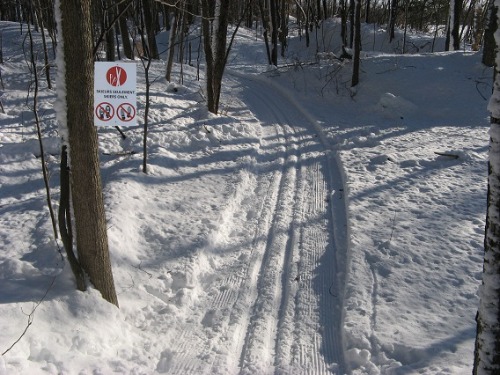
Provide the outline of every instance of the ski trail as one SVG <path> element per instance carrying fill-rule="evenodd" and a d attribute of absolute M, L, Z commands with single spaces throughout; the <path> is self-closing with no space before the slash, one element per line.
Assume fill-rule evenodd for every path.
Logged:
<path fill-rule="evenodd" d="M 241 98 L 262 125 L 261 145 L 252 162 L 242 168 L 234 183 L 234 191 L 222 212 L 220 222 L 207 246 L 199 251 L 197 263 L 210 258 L 215 271 L 200 281 L 208 292 L 191 306 L 193 316 L 175 337 L 175 349 L 162 351 L 156 372 L 174 374 L 344 374 L 342 329 L 343 315 L 342 297 L 345 283 L 346 247 L 347 241 L 345 205 L 340 172 L 331 157 L 329 145 L 312 120 L 293 100 L 279 90 L 271 89 L 268 83 L 233 76 L 228 82 L 241 88 Z"/>
<path fill-rule="evenodd" d="M 192 322 L 187 332 L 182 332 L 176 341 L 176 350 L 167 354 L 160 360 L 162 373 L 177 374 L 201 374 L 208 373 L 231 374 L 239 372 L 239 353 L 242 352 L 250 319 L 249 314 L 257 294 L 258 281 L 266 251 L 269 234 L 275 220 L 280 188 L 282 182 L 286 151 L 283 146 L 284 135 L 279 127 L 270 127 L 264 133 L 259 159 L 256 165 L 250 165 L 242 171 L 234 188 L 234 193 L 221 216 L 221 222 L 208 251 L 213 251 L 219 246 L 218 242 L 225 239 L 233 247 L 238 249 L 239 257 L 226 259 L 219 266 L 220 274 L 228 276 L 214 282 L 206 281 L 210 286 L 210 293 L 194 309 L 205 309 L 203 316 L 199 319 Z M 254 233 L 251 238 L 243 238 L 246 232 Z M 271 364 L 272 354 L 268 359 Z"/>
<path fill-rule="evenodd" d="M 247 101 L 262 124 L 277 124 L 284 132 L 287 157 L 278 199 L 277 212 L 261 267 L 256 297 L 241 356 L 241 373 L 271 372 L 270 367 L 277 373 L 344 373 L 342 334 L 342 296 L 345 283 L 346 246 L 346 217 L 342 189 L 341 173 L 331 159 L 327 142 L 320 132 L 319 140 L 314 129 L 317 125 L 302 109 L 279 90 L 273 90 L 265 83 L 241 79 L 247 86 Z M 271 367 L 268 358 L 271 354 L 274 358 Z M 335 221 L 332 212 L 341 214 Z M 286 232 L 286 239 L 280 237 Z M 333 237 L 335 231 L 338 238 Z"/>
<path fill-rule="evenodd" d="M 255 295 L 240 362 L 241 374 L 267 373 L 274 367 L 275 347 L 281 300 L 284 294 L 281 279 L 286 278 L 288 267 L 285 260 L 290 257 L 293 250 L 293 233 L 291 229 L 293 216 L 293 203 L 296 196 L 295 183 L 296 185 L 298 158 L 296 152 L 290 142 L 286 127 L 280 124 L 284 130 L 287 153 L 284 166 L 283 174 L 278 190 L 277 202 L 273 210 L 275 212 L 268 236 L 259 272 L 255 283 L 252 288 L 252 295 Z"/>

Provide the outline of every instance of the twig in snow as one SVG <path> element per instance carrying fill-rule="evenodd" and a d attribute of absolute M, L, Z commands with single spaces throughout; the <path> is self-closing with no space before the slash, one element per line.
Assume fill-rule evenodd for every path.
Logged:
<path fill-rule="evenodd" d="M 141 268 L 142 261 L 141 261 L 138 266 L 132 266 L 135 268 L 145 273 L 149 276 L 149 280 L 150 279 L 154 276 L 152 274 L 148 272 Z"/>
<path fill-rule="evenodd" d="M 395 229 L 395 225 L 397 212 L 394 212 L 394 216 L 392 222 L 392 228 L 390 237 L 389 242 L 389 244 L 392 240 Z"/>
<path fill-rule="evenodd" d="M 22 333 L 14 343 L 7 349 L 2 353 L 2 357 L 3 356 L 11 350 L 24 336 L 31 325 L 32 325 L 34 317 L 34 314 L 36 310 L 44 300 L 46 297 L 48 293 L 53 286 L 57 276 L 55 276 L 52 280 L 49 286 L 42 297 L 36 304 L 30 313 L 27 315 L 28 319 L 27 325 Z"/>
<path fill-rule="evenodd" d="M 487 97 L 484 96 L 479 89 L 479 85 L 481 84 L 488 85 L 487 83 L 479 81 L 476 81 L 476 89 L 479 94 L 483 99 L 483 100 L 487 101 L 488 100 Z"/>

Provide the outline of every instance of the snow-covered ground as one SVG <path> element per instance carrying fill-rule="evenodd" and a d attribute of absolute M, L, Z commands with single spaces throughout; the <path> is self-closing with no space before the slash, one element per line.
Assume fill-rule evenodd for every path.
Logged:
<path fill-rule="evenodd" d="M 338 61 L 330 52 L 338 52 L 333 37 L 339 27 L 331 21 L 307 49 L 298 37 L 290 38 L 288 54 L 277 69 L 267 69 L 264 43 L 251 30 L 239 30 L 226 74 L 220 116 L 209 114 L 203 104 L 203 84 L 196 80 L 196 67 L 182 66 L 183 84 L 169 84 L 163 79 L 164 63 L 154 63 L 148 147 L 149 174 L 142 174 L 142 127 L 126 128 L 124 141 L 115 129 L 98 128 L 111 256 L 120 309 L 103 301 L 95 290 L 76 292 L 71 271 L 54 242 L 41 175 L 40 154 L 33 123 L 31 81 L 22 46 L 19 24 L 1 22 L 5 62 L 0 67 L 4 87 L 0 98 L 7 113 L 0 113 L 0 347 L 0 374 L 272 374 L 469 374 L 471 370 L 481 270 L 486 191 L 488 132 L 487 98 L 491 92 L 492 72 L 481 65 L 478 52 L 429 53 L 433 39 L 411 34 L 412 55 L 400 55 L 400 40 L 390 45 L 381 30 L 366 28 L 360 86 L 350 89 L 350 61 Z M 39 107 L 55 206 L 58 198 L 58 136 L 54 110 L 56 96 L 43 81 Z M 139 117 L 144 115 L 145 85 L 142 65 L 138 62 Z M 176 66 L 173 81 L 180 82 L 181 66 Z M 443 50 L 439 39 L 434 50 Z"/>

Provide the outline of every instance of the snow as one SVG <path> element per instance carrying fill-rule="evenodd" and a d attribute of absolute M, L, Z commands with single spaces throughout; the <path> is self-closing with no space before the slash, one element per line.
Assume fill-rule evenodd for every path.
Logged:
<path fill-rule="evenodd" d="M 149 174 L 142 174 L 142 125 L 125 129 L 125 140 L 112 128 L 98 128 L 110 250 L 120 309 L 104 301 L 92 287 L 85 294 L 76 290 L 70 269 L 53 238 L 44 195 L 34 127 L 26 98 L 31 76 L 24 59 L 18 23 L 1 22 L 5 63 L 0 67 L 5 88 L 0 96 L 7 114 L 0 114 L 0 352 L 0 374 L 236 374 L 328 374 L 469 374 L 472 367 L 478 292 L 481 283 L 486 205 L 488 133 L 487 101 L 492 89 L 492 70 L 481 65 L 479 52 L 431 52 L 432 37 L 410 33 L 414 55 L 399 55 L 401 37 L 390 45 L 384 33 L 372 25 L 365 28 L 360 83 L 355 92 L 349 89 L 351 62 L 335 59 L 339 25 L 330 20 L 309 48 L 297 37 L 290 37 L 288 54 L 278 68 L 267 68 L 264 42 L 252 30 L 240 29 L 228 62 L 219 116 L 205 110 L 201 81 L 196 81 L 196 67 L 182 66 L 183 85 L 164 81 L 164 62 L 152 64 L 148 152 Z M 57 94 L 42 87 L 39 97 L 52 194 L 57 201 L 59 132 L 56 118 Z M 143 69 L 138 62 L 138 119 L 144 114 L 145 82 Z M 173 80 L 180 80 L 181 66 L 174 65 Z M 436 40 L 435 51 L 442 50 L 442 39 Z M 332 52 L 318 58 L 315 51 Z"/>

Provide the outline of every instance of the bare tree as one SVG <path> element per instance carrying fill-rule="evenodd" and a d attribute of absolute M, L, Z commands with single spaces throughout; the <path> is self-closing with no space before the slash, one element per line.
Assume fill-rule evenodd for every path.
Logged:
<path fill-rule="evenodd" d="M 28 22 L 28 32 L 30 47 L 30 68 L 32 71 L 34 82 L 33 111 L 35 118 L 35 122 L 40 150 L 40 156 L 43 179 L 45 187 L 47 204 L 48 207 L 55 239 L 58 239 L 58 235 L 55 215 L 53 209 L 51 196 L 49 183 L 49 179 L 42 138 L 42 134 L 39 114 L 38 113 L 38 104 L 39 82 L 36 60 L 36 54 L 34 50 L 34 43 L 30 24 Z M 44 32 L 42 27 L 42 33 Z"/>
<path fill-rule="evenodd" d="M 356 86 L 359 82 L 360 61 L 361 39 L 361 0 L 355 0 L 355 13 L 354 22 L 355 26 L 354 41 L 353 67 L 352 81 L 351 85 L 352 87 Z"/>
<path fill-rule="evenodd" d="M 171 77 L 174 57 L 176 40 L 180 22 L 178 21 L 181 16 L 181 11 L 176 7 L 174 10 L 173 20 L 172 20 L 170 29 L 167 59 L 166 68 L 166 72 L 165 77 L 167 81 L 171 81 Z"/>
<path fill-rule="evenodd" d="M 150 0 L 141 0 L 142 8 L 143 20 L 145 24 L 145 31 L 147 35 L 147 40 L 150 57 L 154 59 L 159 59 L 159 54 L 156 41 L 156 34 L 155 30 L 156 26 L 156 18 L 151 10 L 156 6 L 154 2 Z"/>
<path fill-rule="evenodd" d="M 495 63 L 495 53 L 496 45 L 494 35 L 498 27 L 498 6 L 496 5 L 494 0 L 488 0 L 488 7 L 489 19 L 485 30 L 484 37 L 484 45 L 482 59 L 482 63 L 489 67 L 493 67 Z"/>
<path fill-rule="evenodd" d="M 395 36 L 395 30 L 396 20 L 398 13 L 398 0 L 390 0 L 390 5 L 389 34 L 389 41 L 390 39 L 391 43 Z"/>
<path fill-rule="evenodd" d="M 222 79 L 227 59 L 226 54 L 227 31 L 228 25 L 228 12 L 230 0 L 218 0 L 214 2 L 207 0 L 201 0 L 202 8 L 202 24 L 203 40 L 206 62 L 206 75 L 207 101 L 207 106 L 209 111 L 214 113 L 218 112 L 222 83 Z"/>
<path fill-rule="evenodd" d="M 127 25 L 127 17 L 126 15 L 127 9 L 131 3 L 131 2 L 126 3 L 122 1 L 118 3 L 119 25 L 124 55 L 129 59 L 133 59 L 133 52 Z"/>
<path fill-rule="evenodd" d="M 65 97 L 60 99 L 66 103 L 65 122 L 68 132 L 70 163 L 70 179 L 76 234 L 76 245 L 79 263 L 94 285 L 101 293 L 104 299 L 118 306 L 118 302 L 114 284 L 109 253 L 99 165 L 97 135 L 93 122 L 93 74 L 94 64 L 92 42 L 91 11 L 91 0 L 61 1 L 60 6 L 61 21 L 60 25 L 64 48 L 64 69 Z"/>
<path fill-rule="evenodd" d="M 453 48 L 455 50 L 460 50 L 460 21 L 462 10 L 463 5 L 462 0 L 451 0 L 451 7 L 450 14 L 452 15 L 450 27 L 451 27 L 451 32 Z"/>
<path fill-rule="evenodd" d="M 488 108 L 491 113 L 488 177 L 487 210 L 484 244 L 484 256 L 482 286 L 480 292 L 480 298 L 479 307 L 476 319 L 477 323 L 477 331 L 475 345 L 473 375 L 486 374 L 500 374 L 500 368 L 500 76 L 498 72 L 498 67 L 495 67 L 495 78 L 493 91 Z M 498 45 L 499 40 L 495 38 Z"/>

